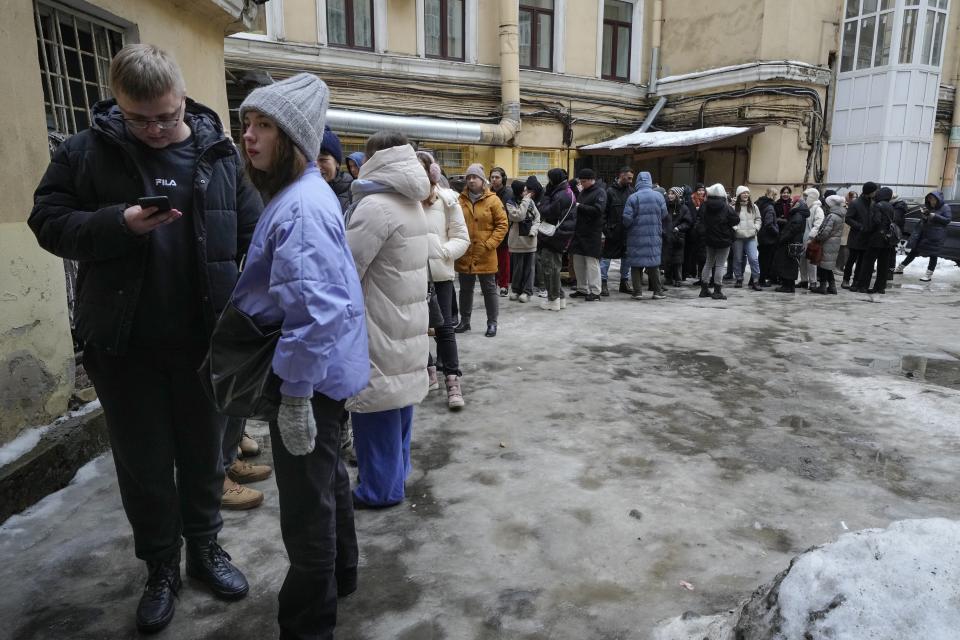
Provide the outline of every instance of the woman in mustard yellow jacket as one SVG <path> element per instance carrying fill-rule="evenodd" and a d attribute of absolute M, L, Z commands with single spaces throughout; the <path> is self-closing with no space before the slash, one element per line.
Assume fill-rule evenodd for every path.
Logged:
<path fill-rule="evenodd" d="M 454 330 L 458 333 L 469 332 L 475 283 L 479 277 L 487 318 L 487 329 L 485 335 L 490 338 L 496 336 L 499 305 L 496 277 L 498 269 L 497 248 L 507 233 L 509 227 L 506 213 L 500 200 L 489 188 L 482 164 L 472 164 L 466 172 L 466 187 L 459 197 L 470 240 L 470 246 L 465 254 L 455 262 L 455 269 L 459 275 L 460 290 L 459 295 L 460 323 Z"/>

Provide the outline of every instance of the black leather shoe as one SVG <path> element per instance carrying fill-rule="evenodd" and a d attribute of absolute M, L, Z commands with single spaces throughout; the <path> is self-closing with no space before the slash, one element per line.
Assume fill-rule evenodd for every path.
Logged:
<path fill-rule="evenodd" d="M 200 540 L 190 540 L 187 544 L 187 550 L 186 571 L 187 575 L 200 581 L 207 585 L 216 596 L 225 600 L 237 600 L 243 598 L 248 592 L 249 588 L 247 580 L 241 571 L 230 562 L 231 558 L 219 545 L 214 538 Z"/>
<path fill-rule="evenodd" d="M 454 328 L 455 333 L 462 333 L 467 332 L 471 330 L 470 323 L 467 321 L 460 320 L 462 321 Z"/>
<path fill-rule="evenodd" d="M 180 573 L 180 554 L 179 549 L 175 555 L 166 561 L 152 562 L 147 563 L 149 574 L 141 597 L 138 604 L 136 615 L 136 624 L 139 631 L 145 634 L 157 633 L 166 627 L 173 618 L 175 610 L 175 601 L 182 584 Z"/>
<path fill-rule="evenodd" d="M 485 337 L 495 337 L 497 334 L 497 322 L 488 322 L 486 331 L 485 333 Z"/>
<path fill-rule="evenodd" d="M 622 279 L 619 286 L 619 293 L 633 294 L 634 293 L 632 285 L 628 280 L 624 280 Z"/>
<path fill-rule="evenodd" d="M 600 301 L 600 295 L 596 294 L 588 294 L 585 298 L 586 303 L 587 302 L 591 302 Z"/>
<path fill-rule="evenodd" d="M 583 298 L 587 297 L 587 293 L 585 292 L 580 291 L 576 291 L 572 293 L 567 297 L 574 298 Z"/>

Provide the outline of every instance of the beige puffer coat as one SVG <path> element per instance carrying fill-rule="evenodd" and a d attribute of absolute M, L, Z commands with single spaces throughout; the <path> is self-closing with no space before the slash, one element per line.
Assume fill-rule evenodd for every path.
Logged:
<path fill-rule="evenodd" d="M 352 184 L 355 205 L 347 226 L 346 236 L 357 267 L 364 295 L 371 371 L 369 384 L 361 393 L 347 401 L 347 409 L 354 412 L 367 413 L 400 408 L 419 403 L 427 394 L 429 385 L 425 364 L 428 354 L 427 330 L 428 320 L 427 288 L 428 232 L 426 217 L 420 202 L 429 196 L 430 183 L 411 146 L 404 145 L 379 151 L 362 166 L 358 180 Z M 389 193 L 363 193 L 364 181 L 372 181 L 391 188 Z"/>
<path fill-rule="evenodd" d="M 470 245 L 470 241 L 463 213 L 459 203 L 459 194 L 452 190 L 436 187 L 437 197 L 432 204 L 424 207 L 428 224 L 429 261 L 430 273 L 434 282 L 452 281 L 455 277 L 454 262 L 466 253 Z"/>

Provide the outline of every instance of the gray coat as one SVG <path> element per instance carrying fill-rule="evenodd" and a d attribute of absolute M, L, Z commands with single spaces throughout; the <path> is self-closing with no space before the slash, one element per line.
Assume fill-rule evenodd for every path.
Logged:
<path fill-rule="evenodd" d="M 817 266 L 825 270 L 833 270 L 836 266 L 836 262 L 841 244 L 841 238 L 843 231 L 846 212 L 842 205 L 834 205 L 829 207 L 829 212 L 823 221 L 816 237 L 823 247 L 822 261 Z"/>

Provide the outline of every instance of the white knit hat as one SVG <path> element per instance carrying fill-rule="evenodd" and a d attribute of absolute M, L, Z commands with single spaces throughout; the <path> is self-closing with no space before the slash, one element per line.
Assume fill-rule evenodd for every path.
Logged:
<path fill-rule="evenodd" d="M 706 188 L 706 192 L 707 196 L 711 196 L 720 197 L 725 199 L 727 197 L 727 193 L 723 185 L 719 183 L 717 183 Z"/>
<path fill-rule="evenodd" d="M 737 187 L 736 192 L 736 196 L 739 200 L 740 195 L 745 192 L 749 194 L 751 190 L 747 187 L 742 185 Z"/>
<path fill-rule="evenodd" d="M 326 112 L 329 104 L 329 89 L 321 79 L 312 74 L 302 73 L 272 84 L 254 89 L 243 102 L 240 107 L 241 121 L 247 111 L 255 110 L 274 120 L 279 128 L 290 137 L 293 142 L 304 154 L 308 161 L 315 161 L 319 154 L 324 133 Z"/>

